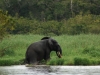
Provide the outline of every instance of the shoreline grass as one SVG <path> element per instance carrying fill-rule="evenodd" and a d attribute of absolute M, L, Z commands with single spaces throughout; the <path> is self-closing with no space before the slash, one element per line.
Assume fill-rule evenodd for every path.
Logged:
<path fill-rule="evenodd" d="M 100 65 L 100 35 L 89 34 L 85 35 L 87 34 L 83 34 L 79 35 L 69 35 L 53 36 L 50 37 L 54 38 L 59 43 L 62 49 L 63 54 L 62 58 L 58 58 L 55 52 L 51 52 L 51 60 L 47 62 L 47 65 Z M 26 34 L 28 35 L 10 35 L 9 38 L 3 38 L 5 39 L 1 42 L 0 43 L 0 66 L 7 65 L 14 65 L 23 64 L 25 56 L 25 53 L 28 46 L 32 43 L 40 40 L 43 36 L 44 35 L 36 35 L 28 34 L 30 35 Z"/>

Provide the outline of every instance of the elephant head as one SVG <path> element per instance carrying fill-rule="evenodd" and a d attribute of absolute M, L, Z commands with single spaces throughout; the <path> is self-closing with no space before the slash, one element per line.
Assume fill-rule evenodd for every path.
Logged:
<path fill-rule="evenodd" d="M 62 54 L 62 50 L 60 46 L 57 41 L 53 39 L 50 37 L 46 37 L 48 36 L 44 37 L 40 40 L 48 40 L 48 45 L 51 50 L 52 51 L 56 51 L 57 56 L 60 58 L 61 58 Z"/>
<path fill-rule="evenodd" d="M 60 46 L 56 40 L 49 38 L 48 40 L 49 46 L 51 50 L 52 51 L 56 51 L 57 56 L 60 58 L 62 57 L 62 50 Z"/>

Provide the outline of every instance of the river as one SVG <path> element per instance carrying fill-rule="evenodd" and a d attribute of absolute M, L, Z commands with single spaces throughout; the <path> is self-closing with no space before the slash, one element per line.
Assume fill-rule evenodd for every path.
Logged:
<path fill-rule="evenodd" d="M 100 66 L 49 66 L 45 67 L 41 66 L 33 67 L 27 67 L 24 65 L 16 65 L 14 66 L 0 66 L 0 75 L 100 75 Z"/>

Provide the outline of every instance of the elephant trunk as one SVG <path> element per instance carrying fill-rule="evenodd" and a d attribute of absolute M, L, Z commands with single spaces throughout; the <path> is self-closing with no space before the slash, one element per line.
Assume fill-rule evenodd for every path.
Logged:
<path fill-rule="evenodd" d="M 58 50 L 56 53 L 59 58 L 63 57 L 62 56 L 62 55 Z"/>
<path fill-rule="evenodd" d="M 57 55 L 60 59 L 62 56 L 62 51 L 60 46 L 58 46 L 58 50 L 56 52 Z"/>

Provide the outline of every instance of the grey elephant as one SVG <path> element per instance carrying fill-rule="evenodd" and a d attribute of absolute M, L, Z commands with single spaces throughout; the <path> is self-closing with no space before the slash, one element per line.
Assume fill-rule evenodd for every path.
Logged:
<path fill-rule="evenodd" d="M 51 51 L 56 51 L 57 56 L 60 58 L 61 58 L 62 54 L 62 50 L 60 46 L 57 41 L 53 39 L 50 37 L 43 37 L 40 41 L 32 43 L 27 49 L 26 53 L 25 57 L 26 56 L 25 60 L 27 64 L 39 64 L 40 61 L 44 59 L 44 60 L 48 61 L 50 59 L 50 55 Z"/>

